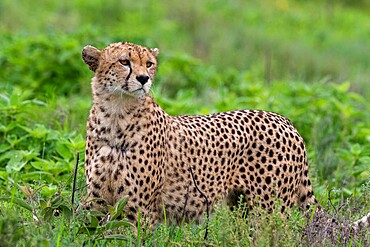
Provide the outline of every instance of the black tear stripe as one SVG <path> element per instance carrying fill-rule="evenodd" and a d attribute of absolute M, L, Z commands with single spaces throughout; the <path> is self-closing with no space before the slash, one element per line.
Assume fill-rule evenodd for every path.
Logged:
<path fill-rule="evenodd" d="M 131 75 L 132 71 L 132 69 L 130 65 L 129 67 L 130 71 L 127 77 L 126 78 L 126 83 L 128 81 Z"/>

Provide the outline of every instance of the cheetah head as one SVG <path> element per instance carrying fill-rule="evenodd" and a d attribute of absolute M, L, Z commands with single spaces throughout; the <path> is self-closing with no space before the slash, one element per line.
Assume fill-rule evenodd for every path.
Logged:
<path fill-rule="evenodd" d="M 99 50 L 92 46 L 85 46 L 82 52 L 82 56 L 83 60 L 95 74 L 92 84 L 94 91 L 98 93 L 107 93 L 120 95 L 123 97 L 133 97 L 141 99 L 146 97 L 151 87 L 157 68 L 157 56 L 159 52 L 158 48 L 153 49 L 149 49 L 145 47 L 126 42 L 112 44 L 102 50 Z"/>

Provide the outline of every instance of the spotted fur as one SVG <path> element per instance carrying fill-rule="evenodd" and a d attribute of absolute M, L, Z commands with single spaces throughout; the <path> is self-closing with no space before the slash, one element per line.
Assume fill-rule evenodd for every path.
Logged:
<path fill-rule="evenodd" d="M 164 208 L 168 217 L 179 223 L 182 219 L 199 221 L 204 215 L 207 206 L 201 194 L 195 187 L 194 182 L 207 197 L 212 208 L 218 200 L 226 200 L 230 205 L 234 204 L 238 195 L 244 195 L 245 201 L 251 208 L 257 204 L 272 211 L 278 198 L 282 201 L 281 211 L 296 205 L 305 208 L 313 204 L 317 205 L 308 175 L 308 169 L 305 145 L 303 139 L 293 125 L 287 118 L 271 112 L 251 110 L 240 110 L 201 116 L 170 116 L 157 105 L 149 93 L 157 68 L 158 49 L 150 49 L 130 43 L 113 43 L 101 51 L 91 46 L 86 46 L 82 52 L 84 61 L 95 74 L 92 80 L 93 103 L 87 123 L 87 133 L 85 171 L 89 198 L 93 199 L 90 207 L 104 210 L 107 205 L 113 205 L 122 197 L 128 195 L 128 202 L 125 213 L 130 220 L 135 221 L 139 211 L 153 223 L 161 220 Z M 195 173 L 192 180 L 191 172 Z"/>

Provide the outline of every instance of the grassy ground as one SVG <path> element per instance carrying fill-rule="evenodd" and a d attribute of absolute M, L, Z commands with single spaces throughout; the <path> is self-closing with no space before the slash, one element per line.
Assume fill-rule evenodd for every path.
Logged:
<path fill-rule="evenodd" d="M 82 61 L 80 53 L 84 45 L 91 44 L 100 48 L 112 42 L 125 40 L 160 48 L 160 66 L 152 94 L 163 108 L 171 114 L 204 114 L 235 109 L 260 109 L 277 112 L 291 119 L 306 141 L 309 158 L 311 178 L 316 196 L 327 212 L 344 225 L 369 210 L 370 124 L 370 92 L 368 83 L 370 60 L 369 40 L 370 6 L 366 1 L 307 2 L 290 0 L 272 1 L 226 1 L 208 0 L 196 4 L 172 1 L 62 1 L 38 0 L 37 7 L 29 1 L 5 0 L 0 3 L 0 231 L 0 244 L 6 246 L 66 246 L 73 245 L 98 246 L 135 245 L 158 246 L 295 246 L 311 244 L 334 245 L 339 241 L 344 245 L 350 245 L 349 233 L 344 229 L 329 227 L 325 217 L 306 218 L 301 211 L 293 210 L 289 219 L 282 219 L 276 214 L 265 218 L 264 212 L 254 211 L 245 219 L 240 209 L 232 212 L 222 207 L 217 207 L 209 222 L 209 237 L 204 241 L 206 225 L 185 224 L 179 227 L 164 224 L 151 231 L 141 226 L 131 226 L 125 221 L 98 222 L 96 213 L 77 210 L 77 204 L 84 201 L 83 158 L 85 123 L 91 102 L 90 79 L 92 75 Z M 78 169 L 76 199 L 71 203 L 74 168 L 77 152 L 81 155 Z M 369 245 L 368 236 L 360 236 L 352 241 L 361 246 Z M 120 214 L 119 208 L 112 208 L 112 213 Z M 317 224 L 327 227 L 317 229 Z"/>

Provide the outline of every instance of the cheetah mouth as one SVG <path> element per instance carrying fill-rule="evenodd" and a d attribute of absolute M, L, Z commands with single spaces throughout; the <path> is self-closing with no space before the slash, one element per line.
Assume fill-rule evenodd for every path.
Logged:
<path fill-rule="evenodd" d="M 113 90 L 111 91 L 125 94 L 133 94 L 140 93 L 142 91 L 145 93 L 147 93 L 144 87 L 142 87 L 132 90 L 131 91 L 127 85 L 125 85 L 117 88 L 113 88 Z"/>
<path fill-rule="evenodd" d="M 142 86 L 142 88 L 139 88 L 135 90 L 131 91 L 132 93 L 141 91 L 141 90 L 145 92 L 145 90 Z"/>
<path fill-rule="evenodd" d="M 124 90 L 123 92 L 124 94 L 134 97 L 142 97 L 142 96 L 147 94 L 146 90 L 143 88 L 139 88 L 131 91 L 127 90 Z"/>
<path fill-rule="evenodd" d="M 144 94 L 142 93 L 146 94 L 147 93 L 145 89 L 142 87 L 143 88 L 139 88 L 131 91 L 126 91 L 130 94 L 139 95 L 140 94 Z"/>
<path fill-rule="evenodd" d="M 127 83 L 122 84 L 124 85 L 120 85 L 112 86 L 110 85 L 106 86 L 106 91 L 107 89 L 110 93 L 119 95 L 123 96 L 125 95 L 133 97 L 142 97 L 147 94 L 148 94 L 150 90 L 150 85 L 149 87 L 148 83 L 144 85 L 130 85 Z"/>

